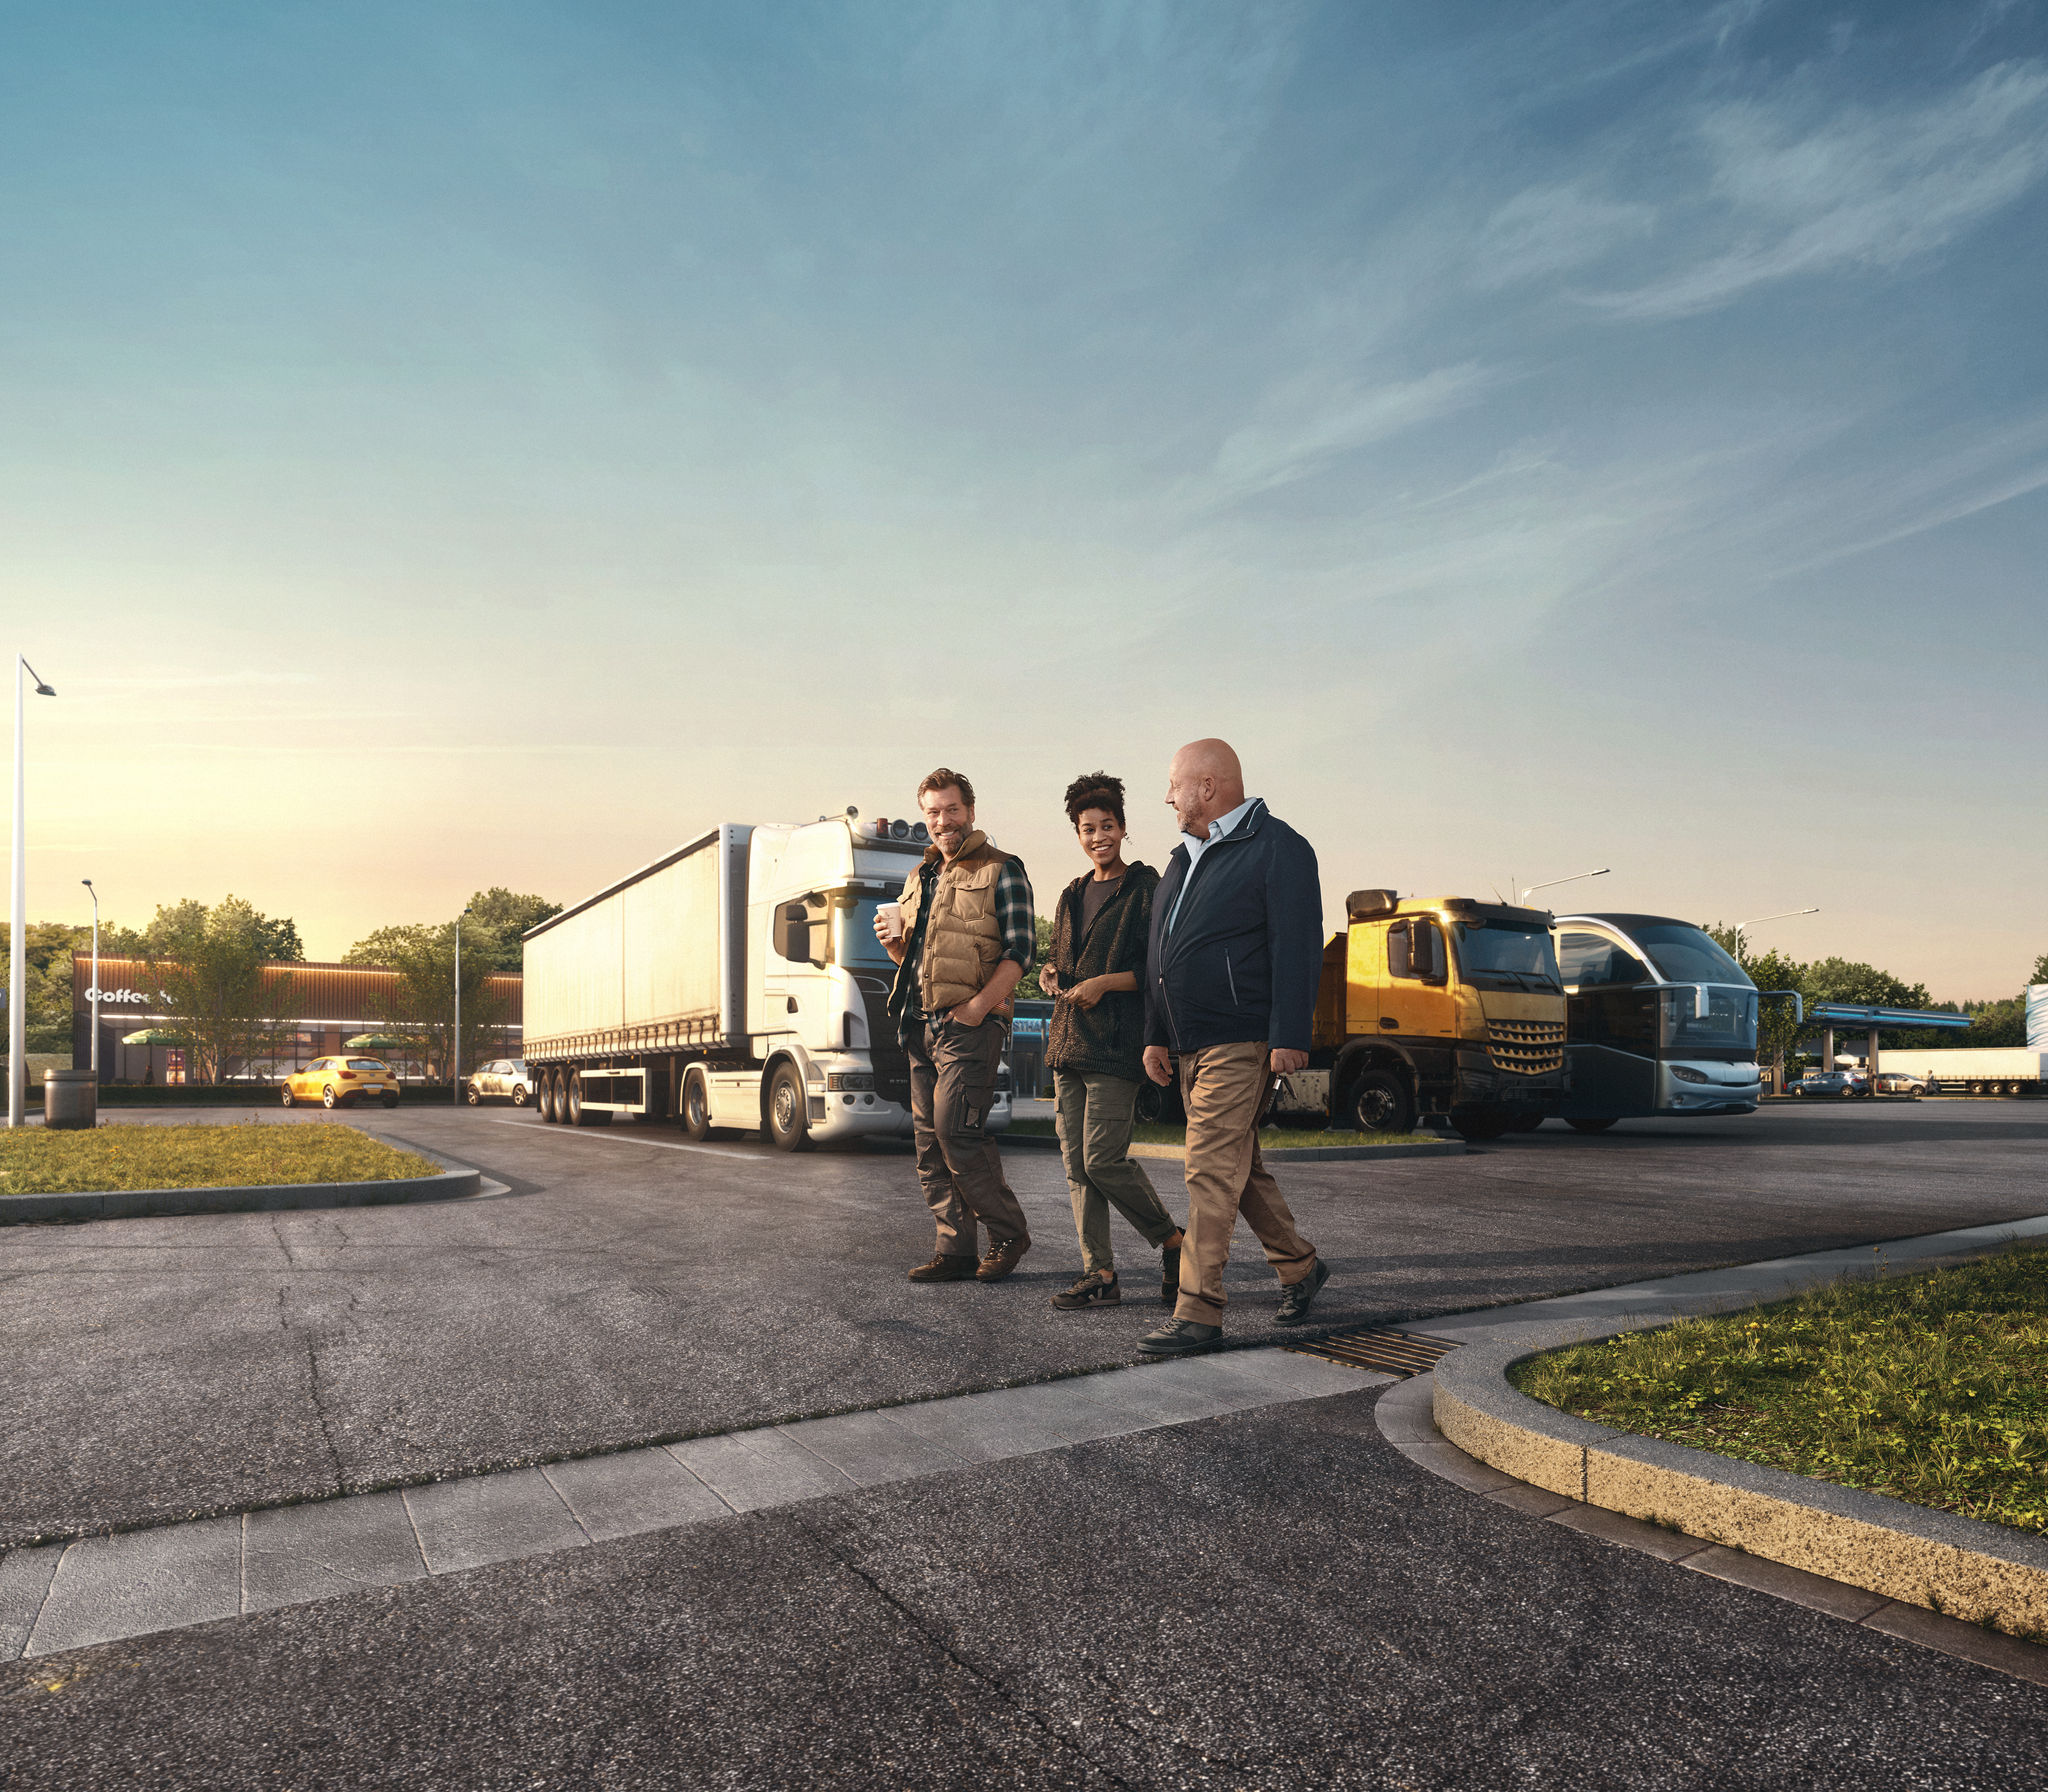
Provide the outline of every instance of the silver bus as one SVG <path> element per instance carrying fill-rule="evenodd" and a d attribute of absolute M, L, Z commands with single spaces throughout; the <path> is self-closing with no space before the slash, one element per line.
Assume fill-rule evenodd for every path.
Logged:
<path fill-rule="evenodd" d="M 1570 1086 L 1560 1113 L 1575 1130 L 1596 1133 L 1627 1117 L 1754 1113 L 1761 1093 L 1757 1056 L 1759 991 L 1740 965 L 1698 926 L 1670 917 L 1628 914 L 1558 916 L 1553 926 L 1567 1002 L 1567 1062 Z"/>

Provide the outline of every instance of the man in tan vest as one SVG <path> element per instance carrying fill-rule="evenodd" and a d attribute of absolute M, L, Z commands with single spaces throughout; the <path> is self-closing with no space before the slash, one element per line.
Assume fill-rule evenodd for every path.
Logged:
<path fill-rule="evenodd" d="M 975 826 L 973 786 L 965 776 L 943 766 L 922 780 L 917 799 L 933 844 L 904 884 L 897 930 L 877 916 L 876 934 L 899 968 L 889 1001 L 910 1061 L 912 1118 L 919 1179 L 937 1226 L 933 1259 L 908 1272 L 912 1281 L 999 1280 L 1010 1275 L 1031 1244 L 1026 1219 L 1003 1174 L 995 1139 L 985 1129 L 1013 1009 L 1011 992 L 1036 959 L 1033 894 L 1021 862 L 1000 851 Z M 977 1224 L 989 1233 L 989 1251 L 977 1258 Z"/>

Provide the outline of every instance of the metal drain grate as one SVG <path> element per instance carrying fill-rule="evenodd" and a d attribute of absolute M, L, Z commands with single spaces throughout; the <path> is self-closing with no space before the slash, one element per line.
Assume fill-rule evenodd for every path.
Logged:
<path fill-rule="evenodd" d="M 1352 1367 L 1405 1377 L 1430 1370 L 1439 1359 L 1458 1347 L 1456 1343 L 1427 1336 L 1380 1329 L 1362 1329 L 1286 1346 L 1296 1353 L 1312 1355 Z"/>

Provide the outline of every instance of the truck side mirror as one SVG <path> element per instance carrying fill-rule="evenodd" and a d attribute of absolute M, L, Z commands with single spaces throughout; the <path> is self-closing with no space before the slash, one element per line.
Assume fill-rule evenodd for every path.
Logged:
<path fill-rule="evenodd" d="M 1423 980 L 1430 982 L 1443 982 L 1447 980 L 1447 967 L 1444 942 L 1441 930 L 1432 923 L 1422 922 L 1415 928 L 1416 944 L 1417 975 Z"/>
<path fill-rule="evenodd" d="M 776 943 L 779 956 L 794 962 L 808 962 L 810 957 L 810 928 L 806 904 L 800 900 L 782 906 L 778 911 Z"/>
<path fill-rule="evenodd" d="M 1390 976 L 1398 978 L 1410 977 L 1412 957 L 1410 928 L 1408 922 L 1398 922 L 1389 928 L 1387 939 L 1388 966 Z"/>

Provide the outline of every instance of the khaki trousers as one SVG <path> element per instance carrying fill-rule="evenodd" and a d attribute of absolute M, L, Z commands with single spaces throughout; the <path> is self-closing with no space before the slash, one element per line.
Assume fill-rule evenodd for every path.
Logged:
<path fill-rule="evenodd" d="M 932 1021 L 913 1031 L 908 1046 L 914 1143 L 919 1180 L 936 1224 L 937 1255 L 978 1259 L 977 1222 L 988 1230 L 990 1248 L 1015 1239 L 1028 1239 L 1028 1222 L 1004 1177 L 995 1138 L 985 1129 L 1008 1029 L 992 1017 L 975 1028 L 949 1020 Z"/>
<path fill-rule="evenodd" d="M 1308 1277 L 1316 1260 L 1315 1248 L 1301 1236 L 1275 1180 L 1262 1163 L 1255 1124 L 1266 1088 L 1268 1048 L 1263 1041 L 1219 1045 L 1180 1055 L 1178 1063 L 1187 1122 L 1186 1175 L 1189 1204 L 1176 1318 L 1220 1326 L 1225 1304 L 1222 1277 L 1236 1220 L 1243 1215 L 1284 1287 Z"/>
<path fill-rule="evenodd" d="M 1141 1165 L 1128 1154 L 1139 1084 L 1113 1075 L 1054 1070 L 1057 1131 L 1086 1273 L 1115 1270 L 1108 1213 L 1113 1205 L 1155 1251 L 1178 1230 Z"/>

